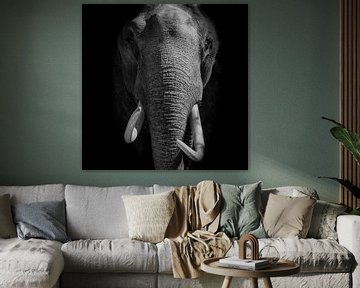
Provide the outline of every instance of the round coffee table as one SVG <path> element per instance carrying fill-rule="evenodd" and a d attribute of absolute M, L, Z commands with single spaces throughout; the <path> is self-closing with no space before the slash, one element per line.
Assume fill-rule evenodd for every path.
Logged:
<path fill-rule="evenodd" d="M 211 258 L 203 261 L 201 265 L 201 270 L 211 274 L 221 275 L 225 277 L 222 288 L 229 288 L 233 277 L 252 278 L 253 288 L 258 288 L 258 278 L 263 278 L 264 282 L 266 288 L 272 288 L 270 277 L 289 276 L 300 272 L 300 266 L 294 262 L 286 260 L 280 260 L 275 264 L 268 268 L 259 270 L 249 270 L 233 268 L 224 267 L 220 266 L 218 260 L 222 258 Z"/>

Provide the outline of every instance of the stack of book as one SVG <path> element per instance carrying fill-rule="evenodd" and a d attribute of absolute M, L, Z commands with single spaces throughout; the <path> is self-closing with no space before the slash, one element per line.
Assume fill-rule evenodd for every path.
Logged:
<path fill-rule="evenodd" d="M 231 268 L 243 269 L 250 270 L 256 270 L 263 269 L 267 268 L 271 266 L 271 262 L 269 260 L 265 259 L 254 260 L 248 259 L 241 259 L 237 256 L 227 258 L 223 258 L 219 260 L 219 266 Z"/>

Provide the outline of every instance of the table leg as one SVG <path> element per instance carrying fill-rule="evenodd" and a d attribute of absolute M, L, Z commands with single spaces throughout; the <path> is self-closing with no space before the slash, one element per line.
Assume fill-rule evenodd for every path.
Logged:
<path fill-rule="evenodd" d="M 251 278 L 252 283 L 252 287 L 254 288 L 258 288 L 258 279 L 256 278 Z"/>
<path fill-rule="evenodd" d="M 230 276 L 225 276 L 222 286 L 222 288 L 230 288 L 231 280 L 232 282 L 232 277 Z"/>
<path fill-rule="evenodd" d="M 265 288 L 273 288 L 270 278 L 266 277 L 267 278 L 263 278 L 265 286 Z"/>

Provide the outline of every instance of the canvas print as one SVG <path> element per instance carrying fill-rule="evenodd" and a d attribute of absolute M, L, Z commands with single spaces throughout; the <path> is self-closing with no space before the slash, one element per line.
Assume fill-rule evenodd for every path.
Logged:
<path fill-rule="evenodd" d="M 83 90 L 83 106 L 82 164 L 84 170 L 245 170 L 248 166 L 248 16 L 247 5 L 241 4 L 178 5 L 174 4 L 139 5 L 127 4 L 83 4 L 82 16 Z"/>

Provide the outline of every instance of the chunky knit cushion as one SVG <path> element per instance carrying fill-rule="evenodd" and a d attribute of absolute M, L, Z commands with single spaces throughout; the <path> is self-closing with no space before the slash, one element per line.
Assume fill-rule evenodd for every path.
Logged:
<path fill-rule="evenodd" d="M 129 238 L 155 243 L 162 241 L 164 238 L 165 232 L 174 210 L 175 204 L 173 197 L 173 191 L 151 195 L 126 195 L 122 196 L 126 212 L 129 229 Z"/>

